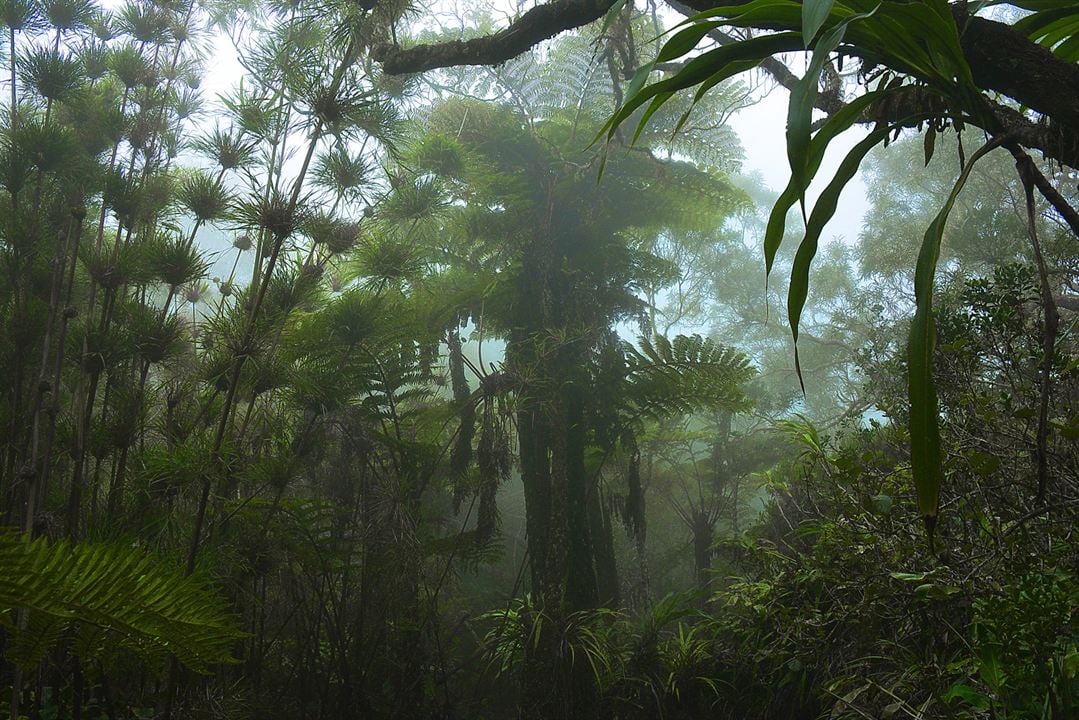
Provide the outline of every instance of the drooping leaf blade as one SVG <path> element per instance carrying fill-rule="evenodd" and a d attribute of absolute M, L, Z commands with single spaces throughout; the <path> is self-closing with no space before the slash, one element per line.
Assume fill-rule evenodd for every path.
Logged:
<path fill-rule="evenodd" d="M 802 32 L 807 44 L 812 43 L 831 12 L 835 0 L 806 0 L 802 4 Z"/>
<path fill-rule="evenodd" d="M 875 130 L 851 149 L 841 163 L 834 177 L 821 193 L 807 222 L 805 235 L 797 250 L 792 269 L 788 293 L 788 320 L 794 341 L 796 371 L 804 393 L 804 388 L 798 351 L 799 328 L 801 316 L 808 294 L 810 269 L 818 248 L 820 237 L 827 222 L 833 217 L 842 191 L 857 172 L 867 153 L 887 138 L 894 128 L 887 126 Z"/>
<path fill-rule="evenodd" d="M 931 533 L 938 511 L 940 490 L 943 482 L 943 470 L 937 394 L 933 377 L 933 359 L 936 337 L 933 310 L 933 287 L 945 225 L 957 198 L 967 181 L 975 163 L 997 145 L 991 142 L 983 146 L 970 158 L 957 179 L 945 203 L 925 233 L 918 257 L 914 278 L 916 309 L 911 325 L 908 343 L 908 396 L 910 403 L 909 429 L 911 440 L 911 454 L 912 476 L 917 494 L 919 511 L 924 517 Z"/>
<path fill-rule="evenodd" d="M 671 77 L 645 86 L 631 97 L 627 97 L 623 105 L 607 122 L 598 134 L 597 140 L 605 135 L 610 140 L 619 126 L 645 103 L 660 95 L 670 98 L 669 94 L 695 86 L 715 76 L 728 72 L 732 75 L 745 67 L 744 62 L 750 60 L 760 61 L 777 53 L 793 50 L 800 46 L 801 34 L 789 32 L 762 36 L 732 45 L 715 48 L 688 61 L 682 69 Z M 732 64 L 739 69 L 735 71 L 730 70 Z"/>
<path fill-rule="evenodd" d="M 847 29 L 851 24 L 872 16 L 876 11 L 876 7 L 869 11 L 848 17 L 823 34 L 815 46 L 806 72 L 792 90 L 790 95 L 786 133 L 788 158 L 792 174 L 792 180 L 797 188 L 799 200 L 805 213 L 805 193 L 813 179 L 808 167 L 808 148 L 811 136 L 812 116 L 818 94 L 818 84 L 824 65 L 842 41 Z"/>
<path fill-rule="evenodd" d="M 813 136 L 807 149 L 806 172 L 811 175 L 815 175 L 821 164 L 828 146 L 834 138 L 854 125 L 869 106 L 883 98 L 887 91 L 877 90 L 866 94 L 857 98 L 832 115 Z M 798 190 L 793 176 L 774 204 L 767 223 L 763 244 L 766 269 L 766 274 L 770 274 L 777 253 L 781 245 L 785 229 L 786 214 L 798 199 Z"/>

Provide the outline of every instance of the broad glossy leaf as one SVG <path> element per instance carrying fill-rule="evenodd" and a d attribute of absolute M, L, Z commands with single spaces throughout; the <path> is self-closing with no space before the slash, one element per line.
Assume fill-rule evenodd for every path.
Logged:
<path fill-rule="evenodd" d="M 824 24 L 830 13 L 834 4 L 834 0 L 805 0 L 802 4 L 802 31 L 807 45 L 811 44 Z"/>

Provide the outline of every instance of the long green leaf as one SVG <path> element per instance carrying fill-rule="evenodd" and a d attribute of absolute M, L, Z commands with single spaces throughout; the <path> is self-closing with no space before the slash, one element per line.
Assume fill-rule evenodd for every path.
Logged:
<path fill-rule="evenodd" d="M 1069 62 L 1075 62 L 1079 61 L 1079 32 L 1053 48 L 1053 53 L 1062 59 Z"/>
<path fill-rule="evenodd" d="M 997 145 L 991 142 L 981 147 L 967 162 L 944 204 L 925 233 L 919 254 L 914 278 L 915 284 L 916 311 L 911 325 L 908 346 L 908 395 L 910 403 L 910 421 L 912 475 L 917 494 L 919 510 L 925 519 L 930 533 L 935 525 L 943 476 L 937 393 L 933 379 L 933 358 L 936 338 L 933 311 L 933 287 L 945 224 L 958 196 L 968 179 L 974 164 Z"/>
<path fill-rule="evenodd" d="M 802 31 L 807 44 L 812 43 L 831 12 L 835 0 L 805 0 L 802 4 Z"/>
<path fill-rule="evenodd" d="M 762 36 L 732 45 L 716 48 L 692 59 L 674 76 L 648 85 L 626 99 L 621 108 L 611 117 L 598 134 L 597 140 L 604 135 L 609 139 L 613 137 L 617 128 L 643 104 L 660 95 L 670 96 L 669 94 L 695 86 L 733 67 L 743 68 L 746 60 L 759 62 L 766 57 L 799 48 L 802 36 L 798 33 L 778 33 L 773 35 Z"/>
<path fill-rule="evenodd" d="M 818 93 L 818 86 L 821 73 L 832 52 L 838 47 L 851 23 L 870 17 L 877 8 L 868 12 L 850 16 L 825 33 L 815 46 L 807 71 L 791 91 L 789 104 L 786 134 L 788 158 L 792 173 L 792 180 L 797 188 L 799 200 L 805 216 L 805 193 L 812 180 L 808 167 L 808 148 L 811 136 L 812 115 Z"/>
<path fill-rule="evenodd" d="M 679 133 L 697 105 L 710 90 L 718 84 L 736 75 L 751 70 L 758 65 L 761 61 L 752 59 L 729 64 L 723 73 L 714 75 L 706 81 L 700 84 L 691 103 L 690 108 L 685 111 L 672 132 L 672 136 Z"/>
<path fill-rule="evenodd" d="M 711 31 L 722 26 L 723 22 L 717 21 L 709 22 L 701 21 L 693 24 L 677 33 L 663 45 L 656 58 L 656 62 L 668 62 L 684 55 L 695 48 L 698 43 Z"/>
<path fill-rule="evenodd" d="M 616 18 L 618 14 L 622 11 L 626 4 L 627 0 L 616 0 L 607 11 L 604 16 L 601 30 L 601 34 L 605 34 L 608 30 Z"/>
<path fill-rule="evenodd" d="M 811 176 L 815 175 L 832 140 L 855 124 L 869 106 L 883 97 L 887 91 L 879 90 L 868 93 L 853 100 L 830 117 L 811 139 L 806 155 L 806 172 Z M 785 231 L 786 216 L 790 209 L 798 199 L 799 193 L 795 179 L 792 177 L 788 184 L 774 204 L 767 224 L 763 243 L 766 269 L 766 275 L 770 274 Z"/>
<path fill-rule="evenodd" d="M 717 7 L 697 14 L 688 20 L 698 22 L 710 20 L 714 18 L 724 18 L 724 24 L 743 26 L 749 22 L 756 22 L 766 18 L 780 23 L 784 19 L 790 21 L 782 24 L 793 26 L 801 19 L 801 4 L 790 0 L 756 0 L 743 4 Z"/>
<path fill-rule="evenodd" d="M 788 319 L 795 347 L 795 364 L 798 377 L 804 391 L 798 348 L 800 318 L 808 295 L 810 267 L 816 254 L 823 229 L 834 214 L 842 191 L 856 173 L 866 155 L 871 149 L 885 140 L 892 131 L 893 127 L 883 127 L 872 132 L 850 150 L 841 163 L 834 177 L 822 192 L 815 205 L 806 226 L 806 233 L 798 248 L 793 264 L 788 292 Z"/>

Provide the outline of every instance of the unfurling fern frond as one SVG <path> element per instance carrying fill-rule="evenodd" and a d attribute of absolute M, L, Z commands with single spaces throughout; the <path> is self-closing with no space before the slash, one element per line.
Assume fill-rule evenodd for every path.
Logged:
<path fill-rule="evenodd" d="M 51 544 L 44 539 L 29 540 L 8 530 L 0 533 L 0 611 L 16 609 L 26 612 L 27 622 L 19 623 L 12 649 L 16 661 L 34 663 L 69 625 L 98 627 L 118 645 L 148 657 L 169 653 L 195 671 L 204 671 L 213 664 L 232 662 L 230 648 L 241 634 L 234 626 L 224 602 L 194 577 L 184 575 L 141 550 L 116 544 L 59 542 Z"/>
<path fill-rule="evenodd" d="M 630 399 L 642 415 L 656 417 L 667 416 L 707 408 L 717 408 L 735 411 L 744 409 L 748 403 L 742 386 L 756 373 L 746 356 L 741 352 L 698 335 L 678 336 L 672 341 L 659 334 L 653 338 L 640 337 L 637 347 L 624 343 Z"/>

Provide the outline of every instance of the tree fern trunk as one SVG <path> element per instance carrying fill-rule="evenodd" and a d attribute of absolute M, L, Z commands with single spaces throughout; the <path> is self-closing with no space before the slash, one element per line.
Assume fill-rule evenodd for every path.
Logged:
<path fill-rule="evenodd" d="M 598 603 L 598 594 L 592 535 L 589 520 L 590 495 L 588 486 L 590 479 L 586 471 L 584 458 L 587 434 L 583 414 L 583 394 L 586 389 L 571 381 L 565 384 L 565 396 L 563 402 L 565 409 L 564 419 L 557 431 L 565 436 L 565 460 L 567 513 L 566 531 L 567 539 L 566 599 L 570 608 L 574 610 L 594 609 Z M 578 368 L 585 360 L 572 353 L 568 363 Z"/>

